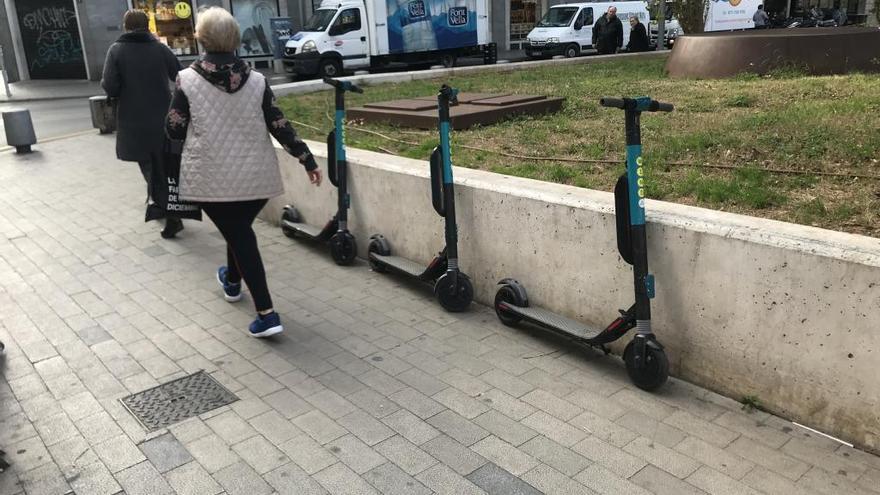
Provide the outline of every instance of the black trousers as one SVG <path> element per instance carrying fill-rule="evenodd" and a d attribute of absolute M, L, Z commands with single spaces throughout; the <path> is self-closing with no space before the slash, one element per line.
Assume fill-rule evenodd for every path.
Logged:
<path fill-rule="evenodd" d="M 141 172 L 147 185 L 147 203 L 151 199 L 155 201 L 157 189 L 155 182 L 159 177 L 154 171 L 161 165 L 158 160 L 158 156 L 151 153 L 150 160 L 137 161 Z"/>
<path fill-rule="evenodd" d="M 212 220 L 227 242 L 227 265 L 229 270 L 228 281 L 232 283 L 239 283 L 242 279 L 246 282 L 258 312 L 267 310 L 273 307 L 267 284 L 265 271 L 252 225 L 258 214 L 267 203 L 267 199 L 249 201 L 220 203 L 202 203 L 201 206 L 206 215 Z"/>

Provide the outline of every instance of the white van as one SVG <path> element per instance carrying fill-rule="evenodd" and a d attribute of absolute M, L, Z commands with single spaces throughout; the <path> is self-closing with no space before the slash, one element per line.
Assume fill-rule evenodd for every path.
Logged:
<path fill-rule="evenodd" d="M 458 57 L 482 56 L 486 64 L 494 64 L 497 58 L 497 46 L 489 39 L 488 0 L 324 0 L 300 31 L 286 43 L 283 62 L 288 71 L 304 75 L 315 75 L 337 77 L 345 70 L 379 67 L 391 63 L 416 63 L 439 62 L 448 67 L 454 66 Z"/>
<path fill-rule="evenodd" d="M 624 37 L 623 46 L 627 45 L 630 32 L 629 17 L 636 16 L 647 27 L 650 21 L 647 1 L 624 1 L 622 2 L 595 2 L 557 5 L 550 8 L 541 20 L 529 34 L 525 50 L 528 57 L 535 58 L 563 55 L 570 58 L 580 55 L 582 51 L 593 47 L 592 30 L 593 26 L 600 16 L 607 12 L 608 8 L 613 6 L 617 8 L 617 16 L 622 21 Z"/>

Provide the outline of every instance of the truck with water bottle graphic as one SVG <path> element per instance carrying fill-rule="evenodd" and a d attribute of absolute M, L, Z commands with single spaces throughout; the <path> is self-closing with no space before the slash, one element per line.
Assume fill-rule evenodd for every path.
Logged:
<path fill-rule="evenodd" d="M 341 0 L 325 0 L 304 25 L 285 45 L 283 62 L 287 71 L 306 76 L 337 77 L 348 71 L 385 67 L 393 63 L 420 64 L 438 63 L 452 68 L 460 57 L 482 57 L 484 63 L 492 64 L 497 61 L 497 45 L 491 42 L 488 19 L 488 0 Z"/>

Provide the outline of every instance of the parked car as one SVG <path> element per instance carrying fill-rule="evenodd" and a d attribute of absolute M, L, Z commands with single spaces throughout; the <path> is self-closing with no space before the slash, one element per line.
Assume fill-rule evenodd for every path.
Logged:
<path fill-rule="evenodd" d="M 454 66 L 458 57 L 482 55 L 486 63 L 495 63 L 497 56 L 496 44 L 490 42 L 488 15 L 488 0 L 477 0 L 464 6 L 453 6 L 442 0 L 413 0 L 397 3 L 380 0 L 324 0 L 300 32 L 296 33 L 285 45 L 283 63 L 287 71 L 307 76 L 338 77 L 345 71 L 379 67 L 392 63 L 424 63 L 439 62 L 448 67 Z"/>
<path fill-rule="evenodd" d="M 684 30 L 681 26 L 678 20 L 675 17 L 665 20 L 665 38 L 667 47 L 672 47 L 674 44 L 677 37 L 685 34 Z M 651 21 L 650 30 L 651 43 L 656 46 L 658 37 L 658 31 L 659 29 L 657 21 Z"/>
<path fill-rule="evenodd" d="M 595 2 L 558 5 L 551 7 L 534 29 L 528 35 L 528 42 L 525 48 L 526 55 L 531 58 L 549 57 L 559 55 L 571 58 L 580 55 L 584 50 L 593 49 L 592 28 L 597 19 L 612 6 L 617 7 L 617 15 L 622 22 L 624 33 L 623 46 L 628 44 L 630 29 L 628 19 L 632 16 L 638 17 L 640 21 L 647 24 L 649 20 L 649 13 L 647 3 L 643 1 L 624 1 L 622 2 Z"/>

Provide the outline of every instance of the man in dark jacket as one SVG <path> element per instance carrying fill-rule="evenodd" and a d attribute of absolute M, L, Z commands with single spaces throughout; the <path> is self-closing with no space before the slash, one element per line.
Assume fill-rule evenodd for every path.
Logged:
<path fill-rule="evenodd" d="M 615 6 L 611 6 L 606 13 L 599 18 L 594 25 L 593 30 L 593 43 L 600 54 L 612 54 L 617 52 L 617 50 L 623 46 L 623 29 L 621 21 L 616 15 L 617 10 Z"/>
<path fill-rule="evenodd" d="M 629 21 L 631 28 L 629 40 L 627 47 L 627 52 L 644 52 L 650 50 L 650 44 L 645 25 L 639 21 L 638 17 L 634 16 L 629 17 Z"/>
<path fill-rule="evenodd" d="M 148 214 L 152 217 L 166 216 L 164 210 L 164 187 L 154 170 L 161 166 L 161 157 L 164 138 L 164 123 L 171 99 L 171 84 L 176 78 L 181 65 L 168 47 L 158 41 L 148 30 L 148 17 L 143 11 L 131 10 L 125 13 L 123 21 L 125 32 L 108 50 L 103 72 L 102 85 L 108 96 L 118 98 L 117 129 L 117 156 L 121 161 L 137 161 L 148 187 L 148 198 L 159 203 L 148 206 Z M 168 217 L 162 235 L 166 238 L 174 237 L 183 227 L 180 219 Z"/>

